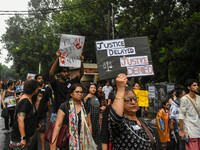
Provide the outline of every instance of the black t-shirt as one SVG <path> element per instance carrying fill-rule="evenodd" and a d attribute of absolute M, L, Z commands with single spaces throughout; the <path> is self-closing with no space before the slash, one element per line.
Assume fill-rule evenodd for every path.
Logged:
<path fill-rule="evenodd" d="M 78 76 L 76 76 L 76 77 L 72 79 L 67 82 L 64 83 L 59 81 L 59 79 L 57 80 L 54 81 L 56 82 L 51 82 L 51 85 L 54 92 L 53 108 L 53 111 L 51 112 L 56 113 L 57 113 L 59 106 L 67 100 L 68 92 L 69 94 L 69 89 L 73 84 L 78 82 L 79 80 L 78 81 Z"/>
<path fill-rule="evenodd" d="M 109 145 L 109 141 L 110 135 L 108 128 L 108 117 L 110 112 L 111 106 L 112 105 L 108 105 L 103 113 L 102 123 L 101 130 L 101 143 L 104 143 Z"/>
<path fill-rule="evenodd" d="M 63 119 L 63 124 L 69 125 L 69 111 L 70 109 L 69 102 L 66 102 L 62 104 L 61 105 L 59 109 L 62 110 L 65 114 L 64 121 Z M 81 110 L 78 114 L 78 120 L 79 118 L 78 123 L 78 134 L 80 135 L 81 121 Z"/>
<path fill-rule="evenodd" d="M 30 103 L 30 101 L 26 98 L 25 98 L 23 99 L 17 104 L 16 109 L 16 114 L 14 122 L 13 127 L 11 134 L 11 140 L 16 141 L 21 141 L 21 136 L 19 130 L 18 121 L 17 121 L 18 119 L 17 114 L 20 113 L 25 113 L 24 125 L 25 129 L 25 135 L 27 139 L 27 142 L 29 139 L 34 133 L 36 129 L 37 125 L 37 123 L 36 110 L 34 105 Z"/>
<path fill-rule="evenodd" d="M 37 99 L 37 96 L 40 92 L 42 95 L 42 100 L 41 98 L 38 110 L 38 119 L 42 119 L 46 117 L 46 112 L 48 109 L 49 94 L 47 89 L 45 88 L 41 89 L 38 89 L 38 94 L 34 95 L 32 99 L 34 106 Z"/>

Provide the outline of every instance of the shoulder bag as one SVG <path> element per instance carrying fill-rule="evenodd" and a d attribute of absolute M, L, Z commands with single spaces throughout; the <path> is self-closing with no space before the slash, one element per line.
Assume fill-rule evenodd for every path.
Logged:
<path fill-rule="evenodd" d="M 156 150 L 156 144 L 152 134 L 148 128 L 142 120 L 138 119 L 139 120 L 141 124 L 148 136 L 151 142 L 152 148 L 154 150 Z"/>
<path fill-rule="evenodd" d="M 186 95 L 186 96 L 190 101 L 194 107 L 197 113 L 199 118 L 200 118 L 200 114 L 197 108 L 190 97 Z"/>
<path fill-rule="evenodd" d="M 1 115 L 1 117 L 6 118 L 10 117 L 9 116 L 9 112 L 7 108 L 3 108 Z"/>
<path fill-rule="evenodd" d="M 68 148 L 69 144 L 69 126 L 64 124 L 62 126 L 60 129 L 59 133 L 53 141 L 52 143 L 52 139 L 53 131 L 55 126 L 55 122 L 51 121 L 49 124 L 48 128 L 45 134 L 45 140 L 51 144 L 53 144 L 56 140 L 57 138 L 57 142 L 56 144 L 58 148 Z M 67 103 L 65 106 L 66 111 L 68 110 L 67 107 Z"/>

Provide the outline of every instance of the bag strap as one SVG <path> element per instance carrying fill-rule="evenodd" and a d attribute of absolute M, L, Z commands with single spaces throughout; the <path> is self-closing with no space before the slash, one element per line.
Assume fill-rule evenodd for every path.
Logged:
<path fill-rule="evenodd" d="M 174 101 L 174 103 L 178 105 L 180 108 L 180 104 L 178 104 L 178 103 Z"/>
<path fill-rule="evenodd" d="M 200 114 L 197 108 L 190 97 L 187 95 L 186 96 L 190 101 L 194 107 L 197 113 L 199 118 L 200 118 Z"/>
<path fill-rule="evenodd" d="M 140 122 L 142 126 L 146 132 L 151 142 L 152 148 L 154 150 L 156 150 L 155 146 L 156 144 L 152 134 L 144 122 L 138 118 L 138 119 Z"/>

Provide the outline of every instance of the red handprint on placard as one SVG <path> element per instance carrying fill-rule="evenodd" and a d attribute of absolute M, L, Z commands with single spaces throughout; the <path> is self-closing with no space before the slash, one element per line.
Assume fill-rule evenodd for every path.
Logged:
<path fill-rule="evenodd" d="M 77 37 L 74 43 L 73 41 L 74 46 L 78 49 L 78 50 L 82 48 L 82 45 L 80 45 L 84 43 L 80 41 L 80 37 L 79 40 Z"/>
<path fill-rule="evenodd" d="M 63 64 L 65 64 L 65 57 L 60 57 L 60 62 Z"/>

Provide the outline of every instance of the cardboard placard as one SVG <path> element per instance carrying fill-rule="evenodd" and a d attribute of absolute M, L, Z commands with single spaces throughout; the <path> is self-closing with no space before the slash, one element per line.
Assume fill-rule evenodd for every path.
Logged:
<path fill-rule="evenodd" d="M 100 80 L 103 80 L 112 78 L 116 78 L 119 73 L 124 73 L 129 77 L 134 77 L 147 76 L 154 75 L 153 67 L 152 62 L 148 39 L 147 37 L 135 37 L 133 38 L 118 39 L 112 40 L 100 41 L 96 41 L 96 55 L 97 61 Z"/>
<path fill-rule="evenodd" d="M 59 66 L 68 67 L 73 67 L 80 68 L 81 64 L 80 56 L 82 52 L 85 40 L 85 37 L 83 36 L 74 35 L 62 34 L 61 37 L 60 44 L 61 56 L 59 59 Z"/>
<path fill-rule="evenodd" d="M 138 102 L 139 106 L 144 107 L 148 107 L 149 105 L 149 92 L 145 90 L 133 90 L 138 98 Z"/>
<path fill-rule="evenodd" d="M 35 79 L 35 75 L 37 74 L 29 73 L 27 75 L 27 79 L 30 80 L 31 79 Z"/>

